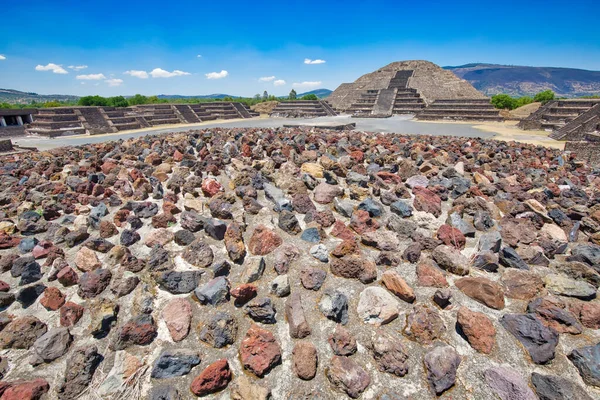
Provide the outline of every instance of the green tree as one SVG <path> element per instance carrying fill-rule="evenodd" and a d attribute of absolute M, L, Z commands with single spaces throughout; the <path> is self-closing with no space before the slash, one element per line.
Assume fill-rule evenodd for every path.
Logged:
<path fill-rule="evenodd" d="M 135 94 L 135 95 L 129 98 L 128 101 L 129 105 L 135 105 L 146 104 L 148 103 L 148 99 L 147 97 L 140 94 Z"/>
<path fill-rule="evenodd" d="M 267 91 L 266 90 L 263 92 L 262 99 L 264 101 L 266 101 L 267 100 L 269 96 Z"/>
<path fill-rule="evenodd" d="M 63 105 L 59 101 L 53 100 L 54 101 L 49 101 L 44 103 L 42 106 L 43 108 L 47 108 L 60 107 Z"/>
<path fill-rule="evenodd" d="M 515 100 L 515 108 L 518 108 L 534 102 L 534 98 L 528 96 L 524 96 L 516 99 Z"/>
<path fill-rule="evenodd" d="M 499 94 L 492 96 L 491 101 L 495 108 L 500 109 L 505 109 L 512 110 L 517 107 L 516 106 L 516 99 L 515 99 L 510 96 L 506 94 Z"/>
<path fill-rule="evenodd" d="M 97 95 L 93 96 L 85 96 L 80 98 L 78 104 L 78 105 L 83 106 L 108 106 L 109 104 L 108 99 L 105 98 Z"/>
<path fill-rule="evenodd" d="M 296 90 L 292 89 L 289 94 L 289 100 L 296 100 L 297 96 Z"/>
<path fill-rule="evenodd" d="M 129 105 L 128 101 L 122 96 L 116 96 L 114 97 L 109 97 L 107 100 L 109 106 L 114 107 L 128 107 Z"/>
<path fill-rule="evenodd" d="M 305 95 L 300 99 L 303 100 L 319 100 L 317 96 L 314 94 L 307 94 L 309 95 Z"/>
<path fill-rule="evenodd" d="M 537 102 L 542 102 L 540 103 L 545 104 L 550 101 L 555 99 L 555 94 L 554 92 L 550 90 L 546 90 L 538 93 L 534 96 L 534 101 Z"/>
<path fill-rule="evenodd" d="M 10 104 L 5 102 L 1 102 L 3 103 L 0 103 L 0 109 L 10 109 L 14 107 Z"/>
<path fill-rule="evenodd" d="M 155 95 L 147 98 L 147 102 L 150 104 L 154 104 L 161 103 L 161 100 Z"/>

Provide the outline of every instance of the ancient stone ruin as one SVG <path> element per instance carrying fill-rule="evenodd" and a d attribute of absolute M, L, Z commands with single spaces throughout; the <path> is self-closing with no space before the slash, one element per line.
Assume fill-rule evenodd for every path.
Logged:
<path fill-rule="evenodd" d="M 588 400 L 600 398 L 600 226 L 600 170 L 558 150 L 513 142 L 443 136 L 416 136 L 328 130 L 313 128 L 213 128 L 62 148 L 20 156 L 0 156 L 0 399 L 5 400 L 129 399 L 174 400 L 202 398 L 243 400 L 290 399 L 474 399 L 567 399 Z"/>
<path fill-rule="evenodd" d="M 270 114 L 271 117 L 294 118 L 311 118 L 327 116 L 334 116 L 338 115 L 328 102 L 323 100 L 296 100 L 292 101 L 282 101 L 277 104 Z"/>
<path fill-rule="evenodd" d="M 465 80 L 460 79 L 452 73 L 428 61 L 403 61 L 392 63 L 374 72 L 362 76 L 353 83 L 345 83 L 339 86 L 327 99 L 335 109 L 360 117 L 370 117 L 377 118 L 400 114 L 416 114 L 419 119 L 495 120 L 503 120 L 486 97 Z"/>
<path fill-rule="evenodd" d="M 600 99 L 562 99 L 549 102 L 527 118 L 519 123 L 519 127 L 526 130 L 535 129 L 540 129 L 551 131 L 550 137 L 557 140 L 566 141 L 565 150 L 576 154 L 579 159 L 586 160 L 594 165 L 600 165 Z"/>
<path fill-rule="evenodd" d="M 70 107 L 48 108 L 36 110 L 33 116 L 33 121 L 25 128 L 28 134 L 53 137 L 57 136 L 79 134 L 95 134 L 112 133 L 126 130 L 146 128 L 169 124 L 188 124 L 219 119 L 252 118 L 259 115 L 252 111 L 244 104 L 236 102 L 211 102 L 198 104 L 182 105 L 161 104 L 149 105 L 140 105 L 122 108 L 108 107 Z"/>

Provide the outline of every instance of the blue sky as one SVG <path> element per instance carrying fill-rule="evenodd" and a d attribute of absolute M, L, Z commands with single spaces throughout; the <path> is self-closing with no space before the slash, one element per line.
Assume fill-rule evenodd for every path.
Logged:
<path fill-rule="evenodd" d="M 83 95 L 181 94 L 188 95 L 219 93 L 249 96 L 265 91 L 278 95 L 287 94 L 294 87 L 299 93 L 321 87 L 335 89 L 341 82 L 352 82 L 361 75 L 394 61 L 424 59 L 443 65 L 458 65 L 471 62 L 570 67 L 600 70 L 600 30 L 596 27 L 600 6 L 599 1 L 499 1 L 347 1 L 341 2 L 307 1 L 172 1 L 33 1 L 22 4 L 12 0 L 3 5 L 0 31 L 0 87 L 49 94 L 53 93 Z"/>

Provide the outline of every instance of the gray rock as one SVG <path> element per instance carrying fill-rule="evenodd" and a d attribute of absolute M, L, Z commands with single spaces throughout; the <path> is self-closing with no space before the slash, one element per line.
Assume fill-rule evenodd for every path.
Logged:
<path fill-rule="evenodd" d="M 367 211 L 371 217 L 379 217 L 382 215 L 383 211 L 383 206 L 371 198 L 367 198 L 358 205 L 358 209 L 361 210 Z"/>
<path fill-rule="evenodd" d="M 535 364 L 545 364 L 554 358 L 556 348 L 559 336 L 557 332 L 552 329 L 545 326 L 537 317 L 532 314 L 504 314 L 500 320 L 501 325 L 509 332 L 525 347 Z"/>
<path fill-rule="evenodd" d="M 191 243 L 183 253 L 182 258 L 189 263 L 193 265 L 198 267 L 205 268 L 211 265 L 213 261 L 214 257 L 213 251 L 208 244 L 200 239 L 196 239 L 195 241 Z"/>
<path fill-rule="evenodd" d="M 238 327 L 235 318 L 229 314 L 224 312 L 219 312 L 211 317 L 201 330 L 199 335 L 200 339 L 215 348 L 221 348 L 234 343 L 236 339 Z"/>
<path fill-rule="evenodd" d="M 585 300 L 590 300 L 596 297 L 597 289 L 589 283 L 582 280 L 577 280 L 569 278 L 563 275 L 555 274 L 549 274 L 544 277 L 544 281 L 547 289 L 552 293 L 565 296 L 578 298 Z"/>
<path fill-rule="evenodd" d="M 72 337 L 70 334 L 68 329 L 64 327 L 57 328 L 53 328 L 49 330 L 35 341 L 33 345 L 34 354 L 31 361 L 31 365 L 37 365 L 44 362 L 48 363 L 60 357 L 66 353 L 72 341 Z"/>
<path fill-rule="evenodd" d="M 346 200 L 341 200 L 335 197 L 334 202 L 334 209 L 341 215 L 347 218 L 351 218 L 353 211 L 354 211 L 354 207 L 352 203 Z"/>
<path fill-rule="evenodd" d="M 259 280 L 264 272 L 265 268 L 265 262 L 264 258 L 260 257 L 261 258 L 256 257 L 246 260 L 246 267 L 242 275 L 242 281 L 245 283 L 250 283 Z"/>
<path fill-rule="evenodd" d="M 491 251 L 495 253 L 499 252 L 501 247 L 502 239 L 500 232 L 495 230 L 486 233 L 481 236 L 479 240 L 478 247 L 478 251 Z"/>
<path fill-rule="evenodd" d="M 221 303 L 225 302 L 229 300 L 229 290 L 230 288 L 229 283 L 225 277 L 218 277 L 211 280 L 200 288 L 195 289 L 194 293 L 197 298 L 202 304 L 206 304 L 217 305 Z"/>
<path fill-rule="evenodd" d="M 177 231 L 174 235 L 174 239 L 175 243 L 181 246 L 186 246 L 190 244 L 195 240 L 195 236 L 191 231 L 186 229 L 184 229 Z"/>
<path fill-rule="evenodd" d="M 490 272 L 497 272 L 499 266 L 498 264 L 499 258 L 497 254 L 490 250 L 485 250 L 479 252 L 473 257 L 471 265 L 475 268 Z"/>
<path fill-rule="evenodd" d="M 574 382 L 563 377 L 550 375 L 544 375 L 534 372 L 531 377 L 531 380 L 537 395 L 540 400 L 593 400 L 591 396 L 581 387 Z"/>
<path fill-rule="evenodd" d="M 328 289 L 323 295 L 319 304 L 319 308 L 325 317 L 339 323 L 345 325 L 348 321 L 348 301 L 347 296 L 336 290 L 332 289 Z"/>
<path fill-rule="evenodd" d="M 411 237 L 418 227 L 416 223 L 410 220 L 401 218 L 401 217 L 395 214 L 391 214 L 387 220 L 386 227 L 390 230 L 400 235 L 407 237 Z"/>
<path fill-rule="evenodd" d="M 366 389 L 370 385 L 371 381 L 370 377 L 367 371 L 358 364 L 352 358 L 335 356 L 331 360 L 330 365 L 326 370 L 326 375 L 330 382 L 340 390 L 345 393 L 350 397 L 354 399 L 358 398 Z"/>
<path fill-rule="evenodd" d="M 245 311 L 251 319 L 257 322 L 268 324 L 272 324 L 276 323 L 276 310 L 274 306 L 269 298 L 262 298 L 251 301 L 244 308 Z"/>
<path fill-rule="evenodd" d="M 212 238 L 216 240 L 223 240 L 227 229 L 227 223 L 217 219 L 209 218 L 204 221 L 204 229 L 207 234 Z"/>
<path fill-rule="evenodd" d="M 501 400 L 536 400 L 536 396 L 526 382 L 517 372 L 512 369 L 501 367 L 492 367 L 485 371 L 484 376 L 487 383 Z"/>
<path fill-rule="evenodd" d="M 79 397 L 82 392 L 87 389 L 99 364 L 104 358 L 99 354 L 95 345 L 92 345 L 79 348 L 72 352 L 71 356 L 67 361 L 63 381 L 57 392 L 59 400 L 73 400 Z"/>
<path fill-rule="evenodd" d="M 278 227 L 289 234 L 294 235 L 298 234 L 301 230 L 298 220 L 293 212 L 286 210 L 280 212 L 278 220 Z"/>
<path fill-rule="evenodd" d="M 183 400 L 179 393 L 177 389 L 173 386 L 169 385 L 163 385 L 159 386 L 153 386 L 149 394 L 149 400 Z"/>
<path fill-rule="evenodd" d="M 447 223 L 451 226 L 461 231 L 462 234 L 466 237 L 474 237 L 476 232 L 475 228 L 471 223 L 466 221 L 462 218 L 458 212 L 453 212 L 449 217 Z"/>
<path fill-rule="evenodd" d="M 284 297 L 290 295 L 290 285 L 287 273 L 284 275 L 280 275 L 273 279 L 270 284 L 270 292 L 278 297 Z"/>
<path fill-rule="evenodd" d="M 168 271 L 160 274 L 157 279 L 160 287 L 165 290 L 173 294 L 180 294 L 189 293 L 197 288 L 200 278 L 204 271 Z"/>
<path fill-rule="evenodd" d="M 424 358 L 424 361 L 427 372 L 427 378 L 429 381 L 436 394 L 439 395 L 454 385 L 456 378 L 456 373 L 461 361 L 461 359 L 457 352 L 451 346 L 445 345 L 436 347 L 427 353 Z"/>
<path fill-rule="evenodd" d="M 310 248 L 310 253 L 312 256 L 320 261 L 325 263 L 329 261 L 327 248 L 324 244 L 319 244 L 314 246 Z"/>
<path fill-rule="evenodd" d="M 290 337 L 297 339 L 301 339 L 306 337 L 311 334 L 311 329 L 305 317 L 302 305 L 302 300 L 299 292 L 295 292 L 286 300 L 285 311 L 286 318 L 289 328 Z"/>
<path fill-rule="evenodd" d="M 399 200 L 390 204 L 390 210 L 397 215 L 403 218 L 407 218 L 411 216 L 412 216 L 413 210 L 412 211 L 412 206 L 407 203 L 407 202 L 400 200 Z"/>
<path fill-rule="evenodd" d="M 407 374 L 409 369 L 408 360 L 408 355 L 400 340 L 384 334 L 382 332 L 376 331 L 371 340 L 371 346 L 370 346 L 373 357 L 377 363 L 380 370 L 401 377 Z"/>
<path fill-rule="evenodd" d="M 432 253 L 432 256 L 441 268 L 458 275 L 467 275 L 469 272 L 469 260 L 458 250 L 453 247 L 444 245 L 440 245 L 435 248 Z"/>
<path fill-rule="evenodd" d="M 587 346 L 575 349 L 568 356 L 569 360 L 573 363 L 578 370 L 585 383 L 593 386 L 600 387 L 600 343 L 593 346 Z"/>
<path fill-rule="evenodd" d="M 180 350 L 176 351 L 170 350 L 164 350 L 154 362 L 151 374 L 151 378 L 160 379 L 171 378 L 186 375 L 190 372 L 192 368 L 201 363 L 201 360 L 197 352 L 190 350 Z"/>

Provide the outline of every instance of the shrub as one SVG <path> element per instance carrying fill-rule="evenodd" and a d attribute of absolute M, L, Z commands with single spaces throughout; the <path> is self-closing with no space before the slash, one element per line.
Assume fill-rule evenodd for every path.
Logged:
<path fill-rule="evenodd" d="M 318 100 L 318 97 L 314 94 L 307 94 L 309 95 L 305 95 L 300 99 L 303 100 Z"/>
<path fill-rule="evenodd" d="M 545 104 L 550 101 L 555 99 L 555 94 L 554 92 L 550 90 L 546 90 L 538 93 L 535 95 L 534 100 L 536 102 L 542 102 L 540 103 Z"/>
<path fill-rule="evenodd" d="M 512 110 L 515 108 L 516 104 L 516 100 L 510 96 L 506 94 L 499 94 L 492 96 L 491 101 L 495 108 L 500 109 L 505 109 Z"/>
<path fill-rule="evenodd" d="M 114 96 L 116 97 L 111 97 L 107 99 L 108 101 L 108 105 L 114 107 L 128 107 L 129 105 L 128 101 L 122 96 Z"/>

